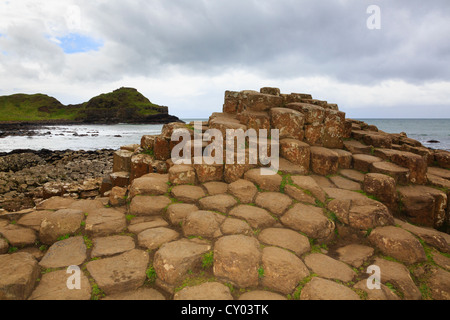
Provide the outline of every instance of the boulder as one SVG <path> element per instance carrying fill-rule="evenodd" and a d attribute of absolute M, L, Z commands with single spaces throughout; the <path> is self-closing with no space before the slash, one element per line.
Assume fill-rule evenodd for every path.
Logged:
<path fill-rule="evenodd" d="M 302 261 L 295 255 L 285 250 L 274 247 L 265 247 L 262 252 L 262 267 L 264 271 L 264 274 L 261 281 L 262 285 L 272 290 L 286 295 L 288 294 L 292 294 L 299 282 L 310 274 L 308 269 Z"/>
<path fill-rule="evenodd" d="M 426 261 L 425 251 L 419 241 L 410 233 L 400 228 L 392 226 L 387 226 L 385 227 L 378 227 L 372 231 L 369 237 L 370 242 L 383 252 L 383 254 L 390 256 L 400 261 L 408 264 L 412 264 Z"/>
<path fill-rule="evenodd" d="M 303 114 L 297 111 L 291 109 L 283 108 L 274 108 L 270 110 L 271 119 L 271 123 L 272 129 L 278 129 L 280 139 L 289 138 L 296 139 L 302 141 L 304 137 L 304 124 L 305 118 Z"/>
<path fill-rule="evenodd" d="M 310 166 L 312 171 L 317 174 L 324 176 L 337 173 L 339 164 L 339 158 L 338 154 L 330 149 L 325 148 L 321 147 L 311 147 L 311 164 Z"/>
<path fill-rule="evenodd" d="M 260 244 L 257 240 L 251 237 L 240 235 L 233 235 L 231 236 L 225 236 L 221 238 L 215 243 L 214 250 L 214 268 L 213 266 L 214 275 L 218 278 L 231 283 L 240 288 L 254 287 L 257 286 L 259 281 L 258 270 L 260 266 L 261 260 Z"/>
<path fill-rule="evenodd" d="M 159 279 L 164 282 L 170 285 L 175 285 L 184 280 L 189 271 L 195 271 L 201 267 L 202 260 L 202 256 L 212 249 L 210 245 L 196 243 L 182 238 L 181 240 L 175 241 L 162 245 L 160 249 L 155 254 L 153 262 L 153 265 Z"/>
<path fill-rule="evenodd" d="M 4 255 L 0 255 L 0 274 L 2 275 L 0 278 L 0 300 L 26 300 L 32 292 L 35 285 L 36 281 L 40 275 L 40 271 L 37 260 L 30 254 L 23 252 L 19 252 L 17 253 Z"/>
<path fill-rule="evenodd" d="M 149 260 L 149 256 L 147 252 L 135 249 L 117 256 L 89 262 L 87 265 L 87 269 L 97 284 L 107 295 L 139 289 L 139 287 L 143 285 L 146 278 L 146 271 L 148 267 Z"/>
<path fill-rule="evenodd" d="M 292 163 L 300 166 L 303 170 L 302 174 L 306 174 L 309 172 L 310 160 L 310 146 L 307 144 L 298 140 L 292 139 L 284 139 L 280 141 L 280 153 L 282 157 L 283 157 Z"/>
<path fill-rule="evenodd" d="M 327 301 L 332 300 L 360 300 L 359 296 L 353 291 L 349 288 L 345 286 L 329 280 L 323 279 L 318 277 L 314 277 L 311 281 L 306 284 L 301 291 L 300 300 L 323 300 Z"/>
<path fill-rule="evenodd" d="M 85 217 L 83 211 L 78 210 L 74 209 L 62 209 L 48 215 L 42 222 L 40 228 L 39 235 L 40 241 L 46 244 L 52 244 L 56 242 L 58 238 L 67 235 L 72 235 L 78 232 L 81 228 L 81 224 Z"/>

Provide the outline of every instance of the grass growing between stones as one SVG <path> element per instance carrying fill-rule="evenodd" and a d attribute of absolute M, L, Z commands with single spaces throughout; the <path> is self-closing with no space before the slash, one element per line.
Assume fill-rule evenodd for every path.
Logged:
<path fill-rule="evenodd" d="M 288 299 L 300 300 L 301 291 L 302 291 L 306 284 L 308 284 L 314 277 L 318 277 L 318 274 L 312 273 L 307 277 L 300 281 L 292 296 L 289 296 L 288 294 Z"/>

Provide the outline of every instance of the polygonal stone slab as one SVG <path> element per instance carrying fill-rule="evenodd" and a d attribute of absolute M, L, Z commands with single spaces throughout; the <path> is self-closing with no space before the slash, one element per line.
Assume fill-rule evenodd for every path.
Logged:
<path fill-rule="evenodd" d="M 254 238 L 241 235 L 233 235 L 220 238 L 215 244 L 214 251 L 214 275 L 219 278 L 224 279 L 234 284 L 240 288 L 252 287 L 258 285 L 258 271 L 261 259 L 261 253 L 259 250 L 259 242 Z"/>
<path fill-rule="evenodd" d="M 88 258 L 86 253 L 87 249 L 83 237 L 79 236 L 59 241 L 57 242 L 50 247 L 44 256 L 38 264 L 44 268 L 56 268 L 67 267 L 72 265 L 79 266 Z"/>
<path fill-rule="evenodd" d="M 29 300 L 50 300 L 54 301 L 61 300 L 63 301 L 68 300 L 90 300 L 91 296 L 91 286 L 87 277 L 80 271 L 80 289 L 74 289 L 72 290 L 68 288 L 67 283 L 72 274 L 73 273 L 67 273 L 67 270 L 61 270 L 44 274 L 40 280 L 38 285 L 31 295 Z"/>
<path fill-rule="evenodd" d="M 40 270 L 38 266 L 38 262 L 36 260 L 30 253 L 20 252 L 9 255 L 0 255 L 0 300 L 26 300 L 31 293 L 34 287 L 36 280 L 40 274 Z"/>
<path fill-rule="evenodd" d="M 174 295 L 174 300 L 233 300 L 233 296 L 231 295 L 229 287 L 217 282 L 208 282 L 197 286 L 187 287 L 181 290 Z"/>
<path fill-rule="evenodd" d="M 259 241 L 266 244 L 283 248 L 293 251 L 296 255 L 300 256 L 306 252 L 310 251 L 310 243 L 308 238 L 292 230 L 283 228 L 268 228 L 263 230 L 262 230 L 258 237 Z"/>
<path fill-rule="evenodd" d="M 127 291 L 134 290 L 142 286 L 146 278 L 146 272 L 149 261 L 149 255 L 145 251 L 134 249 L 118 256 L 92 261 L 87 264 L 87 269 L 98 285 L 106 294 L 114 294 Z"/>

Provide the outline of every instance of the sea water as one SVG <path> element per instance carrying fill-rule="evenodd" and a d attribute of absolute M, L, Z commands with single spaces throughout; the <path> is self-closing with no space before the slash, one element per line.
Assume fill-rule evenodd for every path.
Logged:
<path fill-rule="evenodd" d="M 147 125 L 118 124 L 114 125 L 69 125 L 47 126 L 36 130 L 40 135 L 27 137 L 19 136 L 9 136 L 4 138 L 0 138 L 0 152 L 9 152 L 13 150 L 21 149 L 42 150 L 40 149 L 57 150 L 80 150 L 117 149 L 124 145 L 135 144 L 140 144 L 141 137 L 144 135 L 157 135 L 161 133 L 163 125 Z M 359 119 L 369 124 L 377 126 L 381 130 L 390 133 L 396 133 L 405 132 L 408 136 L 421 142 L 424 146 L 436 149 L 450 150 L 450 119 Z M 197 120 L 202 122 L 202 119 L 183 119 L 187 123 Z M 432 140 L 440 141 L 438 143 L 427 143 Z"/>

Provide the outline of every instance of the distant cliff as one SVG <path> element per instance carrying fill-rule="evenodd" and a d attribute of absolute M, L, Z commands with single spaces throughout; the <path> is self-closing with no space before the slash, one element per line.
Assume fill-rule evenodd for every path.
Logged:
<path fill-rule="evenodd" d="M 62 123 L 99 123 L 103 124 L 120 123 L 167 123 L 180 121 L 177 117 L 169 115 L 168 111 L 168 107 L 157 105 L 153 103 L 134 88 L 121 88 L 111 92 L 97 96 L 84 103 L 75 105 L 64 105 L 56 99 L 44 94 L 16 94 L 8 96 L 0 96 L 0 124 L 15 123 L 21 123 L 34 124 L 41 123 L 45 124 Z"/>

